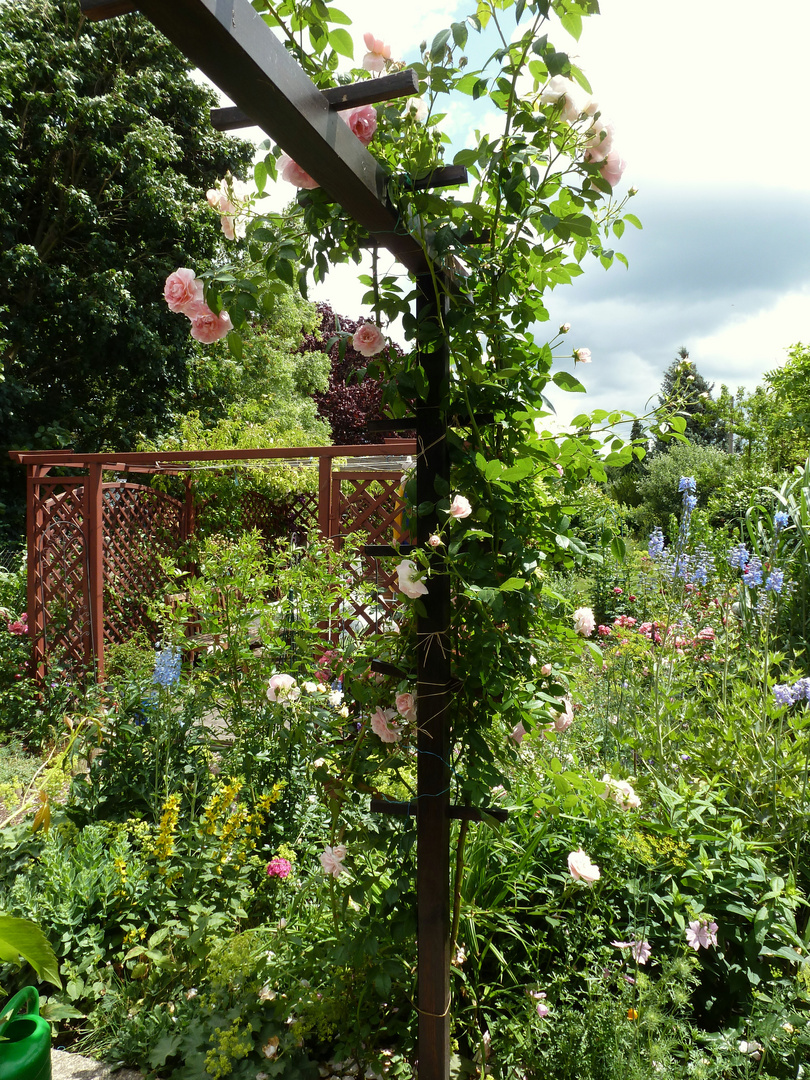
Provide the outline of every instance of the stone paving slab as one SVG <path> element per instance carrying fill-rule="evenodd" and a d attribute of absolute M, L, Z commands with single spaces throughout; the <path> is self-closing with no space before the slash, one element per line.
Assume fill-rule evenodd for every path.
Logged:
<path fill-rule="evenodd" d="M 143 1080 L 142 1073 L 129 1069 L 124 1069 L 112 1072 L 109 1067 L 91 1058 L 58 1050 L 51 1050 L 52 1080 Z"/>

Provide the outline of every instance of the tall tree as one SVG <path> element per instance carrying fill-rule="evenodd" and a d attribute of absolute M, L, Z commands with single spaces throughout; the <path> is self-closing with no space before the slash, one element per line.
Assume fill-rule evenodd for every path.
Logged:
<path fill-rule="evenodd" d="M 702 445 L 725 448 L 725 424 L 713 407 L 712 392 L 715 384 L 707 382 L 690 359 L 688 349 L 681 347 L 675 359 L 665 372 L 659 397 L 660 406 L 668 410 L 675 410 L 686 419 L 686 437 L 692 442 Z M 668 445 L 658 440 L 655 447 L 656 452 L 666 449 Z"/>
<path fill-rule="evenodd" d="M 94 25 L 81 16 L 77 0 L 21 0 L 0 5 L 0 357 L 5 373 L 0 388 L 0 415 L 7 446 L 35 448 L 61 444 L 92 451 L 109 444 L 125 450 L 142 434 L 151 437 L 160 432 L 173 410 L 185 405 L 189 389 L 188 364 L 193 349 L 186 326 L 161 301 L 164 277 L 178 266 L 203 267 L 219 254 L 222 242 L 219 218 L 204 205 L 204 192 L 227 170 L 244 174 L 253 153 L 248 144 L 223 137 L 211 129 L 208 114 L 215 95 L 191 79 L 189 62 L 138 15 Z M 18 473 L 0 461 L 0 496 L 7 502 Z"/>

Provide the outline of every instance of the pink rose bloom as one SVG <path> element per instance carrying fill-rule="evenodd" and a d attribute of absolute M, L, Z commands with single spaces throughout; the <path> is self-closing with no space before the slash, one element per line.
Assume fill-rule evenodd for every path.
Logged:
<path fill-rule="evenodd" d="M 405 720 L 411 723 L 416 722 L 417 716 L 415 699 L 413 695 L 409 693 L 401 693 L 396 696 L 395 703 L 397 711 Z"/>
<path fill-rule="evenodd" d="M 368 51 L 363 58 L 363 68 L 368 71 L 373 72 L 381 72 L 384 68 L 387 62 L 391 57 L 391 47 L 384 44 L 381 39 L 376 39 L 372 33 L 369 32 L 364 35 L 364 42 Z"/>
<path fill-rule="evenodd" d="M 571 328 L 571 324 L 566 322 L 560 325 L 559 330 L 559 334 L 567 334 Z"/>
<path fill-rule="evenodd" d="M 364 146 L 368 146 L 372 140 L 377 128 L 377 114 L 373 106 L 365 105 L 340 114 L 351 130 Z"/>
<path fill-rule="evenodd" d="M 591 350 L 587 348 L 579 348 L 574 351 L 574 357 L 575 363 L 580 363 L 587 364 L 592 362 Z"/>
<path fill-rule="evenodd" d="M 401 740 L 401 733 L 398 726 L 395 721 L 397 714 L 395 710 L 384 710 L 378 706 L 370 721 L 372 729 L 384 743 L 395 743 Z"/>
<path fill-rule="evenodd" d="M 609 183 L 611 187 L 615 187 L 620 181 L 627 164 L 615 150 L 611 150 L 605 158 L 600 168 L 600 172 L 604 179 Z"/>
<path fill-rule="evenodd" d="M 555 104 L 562 100 L 562 117 L 570 124 L 574 124 L 584 110 L 584 106 L 581 99 L 582 91 L 574 82 L 561 76 L 554 76 L 544 88 L 539 97 L 540 102 L 547 104 Z"/>
<path fill-rule="evenodd" d="M 313 190 L 319 187 L 319 184 L 294 161 L 287 154 L 281 154 L 278 160 L 278 166 L 282 179 L 292 184 L 298 188 Z"/>
<path fill-rule="evenodd" d="M 300 690 L 297 685 L 295 678 L 288 674 L 276 674 L 270 678 L 268 687 L 267 696 L 271 702 L 279 703 L 286 705 L 300 697 Z"/>
<path fill-rule="evenodd" d="M 527 733 L 525 728 L 521 721 L 513 729 L 509 736 L 519 745 L 523 740 Z"/>
<path fill-rule="evenodd" d="M 204 304 L 204 289 L 203 282 L 195 276 L 194 271 L 188 268 L 180 268 L 167 277 L 164 286 L 164 297 L 170 310 L 174 312 L 187 313 L 187 308 L 192 305 Z"/>
<path fill-rule="evenodd" d="M 15 635 L 22 636 L 28 634 L 27 613 L 23 613 L 18 620 L 9 622 L 7 628 L 10 633 Z"/>
<path fill-rule="evenodd" d="M 552 665 L 549 663 L 545 663 L 547 664 L 542 665 L 540 671 L 541 675 L 547 677 L 551 675 L 552 671 Z"/>
<path fill-rule="evenodd" d="M 428 593 L 426 585 L 417 576 L 419 571 L 413 560 L 405 559 L 400 562 L 396 568 L 398 576 L 398 589 L 412 600 Z"/>
<path fill-rule="evenodd" d="M 204 309 L 189 316 L 191 320 L 191 336 L 202 343 L 210 344 L 219 340 L 226 336 L 233 328 L 231 321 L 227 312 L 223 311 L 217 315 L 203 304 Z"/>
<path fill-rule="evenodd" d="M 471 505 L 465 496 L 455 495 L 452 501 L 448 512 L 451 517 L 458 519 L 464 519 L 471 515 L 472 511 Z"/>
<path fill-rule="evenodd" d="M 385 337 L 375 323 L 366 320 L 352 337 L 352 344 L 355 350 L 365 357 L 371 357 L 380 352 L 385 346 Z"/>
<path fill-rule="evenodd" d="M 345 845 L 339 845 L 332 847 L 327 845 L 320 856 L 320 862 L 326 874 L 338 878 L 344 871 L 343 860 L 345 859 L 347 852 Z"/>
<path fill-rule="evenodd" d="M 576 610 L 573 614 L 575 632 L 585 637 L 589 637 L 593 633 L 595 626 L 595 620 L 593 612 L 589 607 L 583 607 Z"/>
<path fill-rule="evenodd" d="M 587 148 L 584 159 L 589 162 L 602 162 L 607 158 L 612 149 L 614 134 L 613 123 L 605 122 L 599 117 L 594 123 L 587 133 L 588 139 L 586 144 Z"/>
<path fill-rule="evenodd" d="M 430 547 L 436 548 L 442 545 L 443 542 L 440 536 L 434 534 L 429 537 L 427 542 Z"/>
<path fill-rule="evenodd" d="M 290 861 L 281 857 L 274 857 L 267 866 L 267 875 L 272 877 L 285 878 L 289 876 L 292 869 L 292 865 Z"/>
<path fill-rule="evenodd" d="M 570 696 L 566 695 L 562 701 L 563 709 L 557 713 L 554 723 L 554 729 L 560 733 L 565 731 L 574 721 L 573 706 Z"/>
<path fill-rule="evenodd" d="M 568 867 L 571 874 L 575 880 L 579 880 L 586 884 L 591 884 L 600 879 L 601 874 L 598 866 L 592 863 L 590 859 L 582 849 L 578 850 L 568 855 Z"/>

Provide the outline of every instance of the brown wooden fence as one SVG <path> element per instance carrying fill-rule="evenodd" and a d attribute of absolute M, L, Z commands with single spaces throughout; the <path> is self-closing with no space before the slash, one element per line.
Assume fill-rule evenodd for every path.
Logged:
<path fill-rule="evenodd" d="M 151 454 L 74 454 L 70 452 L 11 452 L 12 458 L 27 468 L 28 620 L 34 673 L 43 678 L 51 655 L 71 668 L 94 672 L 96 678 L 104 678 L 104 645 L 124 641 L 142 625 L 151 629 L 147 614 L 150 601 L 166 592 L 167 582 L 160 564 L 160 555 L 174 555 L 204 522 L 206 506 L 195 498 L 195 472 L 221 463 L 243 468 L 259 461 L 318 466 L 318 490 L 274 499 L 247 485 L 244 498 L 239 500 L 241 526 L 259 529 L 266 542 L 291 536 L 304 537 L 313 527 L 335 542 L 356 531 L 367 534 L 369 545 L 405 544 L 409 538 L 399 483 L 407 456 L 416 452 L 411 440 L 393 440 L 380 445 Z M 392 560 L 368 552 L 357 575 L 376 584 L 374 601 L 354 603 L 347 620 L 372 627 L 394 600 Z M 180 499 L 148 484 L 155 474 L 173 475 L 181 479 L 184 496 Z"/>

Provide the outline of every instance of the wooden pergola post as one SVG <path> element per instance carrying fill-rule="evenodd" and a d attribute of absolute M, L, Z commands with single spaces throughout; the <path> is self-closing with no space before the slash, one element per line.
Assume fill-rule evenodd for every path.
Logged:
<path fill-rule="evenodd" d="M 417 620 L 417 698 L 418 720 L 417 751 L 417 919 L 418 932 L 419 1080 L 449 1077 L 450 1055 L 450 918 L 449 881 L 450 769 L 449 694 L 450 672 L 449 629 L 451 611 L 449 577 L 443 570 L 441 557 L 434 555 L 427 595 L 422 598 L 426 614 Z M 434 478 L 449 476 L 446 417 L 440 404 L 449 379 L 449 352 L 444 338 L 434 352 L 420 352 L 420 362 L 428 380 L 428 395 L 416 409 L 417 459 L 417 489 L 419 501 L 435 501 Z M 418 277 L 417 325 L 435 324 L 443 298 L 437 298 L 430 274 Z M 417 544 L 425 550 L 429 536 L 438 529 L 438 518 L 435 511 L 417 518 Z"/>

